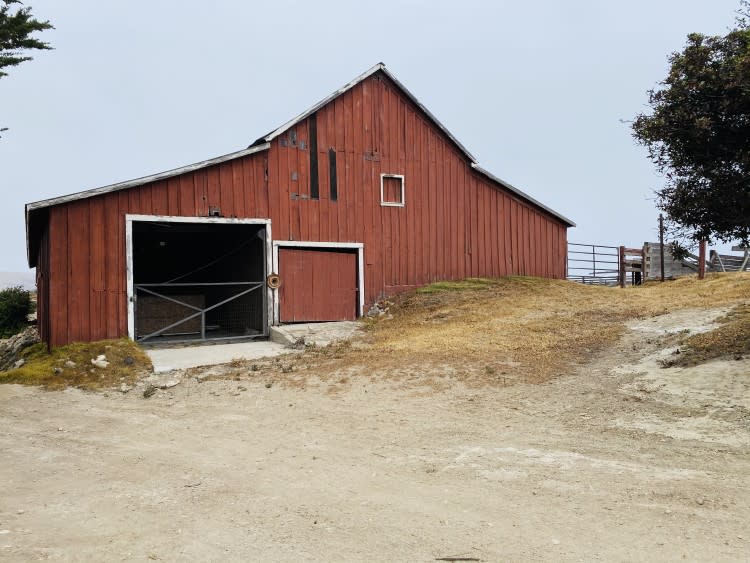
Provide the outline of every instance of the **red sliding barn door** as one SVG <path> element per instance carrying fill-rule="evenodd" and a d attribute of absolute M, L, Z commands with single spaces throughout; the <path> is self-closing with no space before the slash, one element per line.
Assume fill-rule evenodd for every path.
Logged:
<path fill-rule="evenodd" d="M 357 271 L 357 252 L 322 249 L 279 248 L 279 274 L 281 278 L 280 297 L 280 322 L 301 322 L 353 320 L 357 317 L 358 294 Z"/>

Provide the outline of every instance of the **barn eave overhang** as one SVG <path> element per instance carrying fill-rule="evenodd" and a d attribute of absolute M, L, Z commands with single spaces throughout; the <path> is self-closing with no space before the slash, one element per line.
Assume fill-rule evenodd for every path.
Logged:
<path fill-rule="evenodd" d="M 27 260 L 30 267 L 36 267 L 36 257 L 38 246 L 38 237 L 32 237 L 32 232 L 36 227 L 37 217 L 41 211 L 54 206 L 94 197 L 135 187 L 185 174 L 264 151 L 270 149 L 270 143 L 263 143 L 241 150 L 226 154 L 221 156 L 146 176 L 109 185 L 44 200 L 29 203 L 25 205 Z"/>
<path fill-rule="evenodd" d="M 572 221 L 564 216 L 533 198 L 521 190 L 484 169 L 476 163 L 472 163 L 471 167 L 481 175 L 503 187 L 505 189 L 519 196 L 519 197 L 535 206 L 562 222 L 567 227 L 574 227 L 577 225 Z"/>

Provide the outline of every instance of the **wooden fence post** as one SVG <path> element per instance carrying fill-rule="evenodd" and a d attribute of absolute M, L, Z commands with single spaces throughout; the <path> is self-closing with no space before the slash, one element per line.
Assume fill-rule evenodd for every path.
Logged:
<path fill-rule="evenodd" d="M 664 243 L 664 233 L 663 214 L 659 214 L 659 233 L 660 255 L 660 281 L 663 282 L 665 281 Z"/>
<path fill-rule="evenodd" d="M 625 246 L 619 246 L 619 283 L 621 288 L 625 287 L 626 276 L 625 259 Z"/>
<path fill-rule="evenodd" d="M 699 243 L 699 254 L 698 275 L 698 279 L 702 280 L 705 278 L 706 268 L 706 241 L 702 239 Z"/>

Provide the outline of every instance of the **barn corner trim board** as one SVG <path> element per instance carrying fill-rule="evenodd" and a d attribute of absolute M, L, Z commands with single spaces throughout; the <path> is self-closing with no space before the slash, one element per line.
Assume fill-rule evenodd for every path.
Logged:
<path fill-rule="evenodd" d="M 154 341 L 266 337 L 271 323 L 349 319 L 362 316 L 369 305 L 391 294 L 442 279 L 519 274 L 562 278 L 565 274 L 567 231 L 572 221 L 479 166 L 473 156 L 380 62 L 302 113 L 240 151 L 144 177 L 27 204 L 25 210 L 28 262 L 37 268 L 39 300 L 38 328 L 42 339 L 52 345 L 125 336 Z M 280 288 L 265 283 L 270 274 L 279 274 Z M 150 292 L 139 304 L 139 291 Z"/>

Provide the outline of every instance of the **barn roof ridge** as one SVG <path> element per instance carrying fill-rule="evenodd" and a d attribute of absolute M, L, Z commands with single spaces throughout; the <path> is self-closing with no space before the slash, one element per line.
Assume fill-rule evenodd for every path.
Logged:
<path fill-rule="evenodd" d="M 575 223 L 566 217 L 535 199 L 506 181 L 498 177 L 480 166 L 476 159 L 466 148 L 418 99 L 415 95 L 411 92 L 388 70 L 383 62 L 379 62 L 355 78 L 309 108 L 271 132 L 255 141 L 250 147 L 257 146 L 263 143 L 269 143 L 331 102 L 368 78 L 378 72 L 385 74 L 431 121 L 435 126 L 439 128 L 464 155 L 469 160 L 471 168 L 481 175 L 505 188 L 525 200 L 564 222 L 571 227 L 576 227 Z"/>
<path fill-rule="evenodd" d="M 31 212 L 57 205 L 126 189 L 169 178 L 267 150 L 269 149 L 273 140 L 326 105 L 376 73 L 381 72 L 398 87 L 401 92 L 424 113 L 435 126 L 442 131 L 467 159 L 473 170 L 555 217 L 570 227 L 575 227 L 574 222 L 481 167 L 476 159 L 456 137 L 388 70 L 383 62 L 379 62 L 311 107 L 266 135 L 256 140 L 247 148 L 220 156 L 157 173 L 100 187 L 28 203 L 25 206 L 27 234 L 27 252 L 29 248 L 29 216 Z"/>
<path fill-rule="evenodd" d="M 476 159 L 468 150 L 418 99 L 415 95 L 411 92 L 388 70 L 383 62 L 379 62 L 366 71 L 298 115 L 271 132 L 255 141 L 251 146 L 266 142 L 270 142 L 314 113 L 329 103 L 353 88 L 377 72 L 383 72 L 422 112 L 426 114 L 429 118 L 461 151 L 472 163 L 477 163 Z"/>

